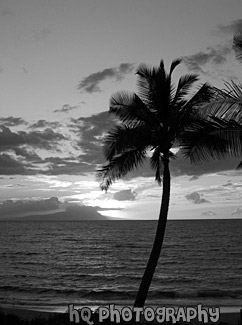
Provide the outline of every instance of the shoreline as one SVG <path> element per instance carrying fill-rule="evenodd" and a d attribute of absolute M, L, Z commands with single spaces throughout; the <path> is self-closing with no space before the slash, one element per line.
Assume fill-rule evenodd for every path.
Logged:
<path fill-rule="evenodd" d="M 49 311 L 41 309 L 30 309 L 25 307 L 23 308 L 18 307 L 16 308 L 4 307 L 0 307 L 0 312 L 4 313 L 4 315 L 14 315 L 20 318 L 21 319 L 25 319 L 29 321 L 30 321 L 37 318 L 43 318 L 46 320 L 53 316 L 57 316 L 64 315 L 67 313 L 67 308 L 65 312 L 63 311 Z M 242 324 L 242 307 L 235 310 L 232 306 L 231 308 L 227 307 L 222 308 L 221 306 L 220 308 L 220 314 L 219 321 L 215 323 L 218 324 L 220 323 L 223 324 L 237 325 Z M 199 322 L 195 319 L 191 321 L 191 324 L 196 324 Z M 90 306 L 91 309 L 94 310 L 96 306 Z M 80 306 L 76 306 L 77 309 Z M 119 307 L 117 304 L 117 308 Z"/>
<path fill-rule="evenodd" d="M 220 309 L 220 313 L 223 314 L 239 313 L 242 309 L 242 302 L 241 306 L 237 305 L 226 306 L 224 305 L 207 305 L 202 302 L 195 304 L 173 304 L 169 303 L 163 304 L 158 305 L 158 304 L 147 303 L 144 307 L 151 307 L 155 309 L 159 307 L 172 307 L 176 309 L 183 307 L 195 307 L 198 305 L 202 305 L 202 308 L 205 309 L 218 307 Z M 9 310 L 30 310 L 38 312 L 53 313 L 64 313 L 68 311 L 68 305 L 61 305 L 54 307 L 55 306 L 38 305 L 40 306 L 32 305 L 22 305 L 14 304 L 16 305 L 8 304 L 0 304 L 0 310 L 4 309 Z M 116 301 L 113 302 L 111 300 L 110 302 L 100 303 L 89 303 L 72 303 L 76 309 L 82 308 L 83 307 L 87 307 L 94 311 L 101 307 L 105 307 L 111 305 L 115 305 L 115 308 L 119 309 L 119 310 L 126 306 L 127 307 L 132 308 L 132 304 L 129 302 L 127 303 L 123 302 L 119 303 Z"/>

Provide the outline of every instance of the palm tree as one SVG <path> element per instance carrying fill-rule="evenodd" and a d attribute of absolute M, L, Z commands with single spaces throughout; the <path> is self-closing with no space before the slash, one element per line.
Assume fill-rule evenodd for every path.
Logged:
<path fill-rule="evenodd" d="M 172 74 L 175 68 L 180 64 L 181 60 L 174 60 L 167 74 L 162 60 L 157 68 L 150 68 L 144 64 L 138 67 L 137 74 L 138 78 L 137 83 L 138 93 L 118 92 L 111 97 L 110 104 L 110 113 L 115 114 L 119 121 L 115 127 L 107 133 L 104 143 L 104 154 L 107 161 L 98 171 L 97 176 L 102 190 L 107 190 L 112 183 L 143 163 L 149 154 L 150 164 L 155 173 L 155 179 L 159 184 L 163 183 L 161 204 L 157 229 L 153 246 L 133 307 L 144 307 L 150 285 L 159 259 L 166 227 L 170 196 L 170 176 L 169 163 L 171 158 L 175 158 L 175 154 L 171 152 L 172 147 L 184 146 L 184 155 L 190 156 L 190 143 L 192 132 L 191 126 L 201 124 L 203 120 L 199 112 L 202 106 L 210 101 L 214 93 L 214 89 L 205 83 L 192 95 L 188 96 L 198 78 L 197 75 L 190 74 L 180 77 L 176 88 L 172 81 Z M 215 156 L 220 158 L 226 154 L 223 145 L 214 137 L 201 152 L 201 159 L 206 159 L 206 150 L 213 152 Z M 188 145 L 186 148 L 186 140 Z"/>
<path fill-rule="evenodd" d="M 216 137 L 218 141 L 222 141 L 226 149 L 227 155 L 242 157 L 242 84 L 232 81 L 225 83 L 225 89 L 215 89 L 216 94 L 213 99 L 203 110 L 202 114 L 205 119 L 201 122 L 197 123 L 190 131 L 194 136 L 188 140 L 191 142 L 185 144 L 186 150 L 186 156 L 190 158 L 192 162 L 199 162 L 201 157 L 200 152 L 197 156 L 195 153 L 196 149 L 199 153 L 200 148 L 204 148 L 205 144 L 211 136 Z M 242 31 L 241 31 L 235 35 L 233 40 L 235 53 L 238 60 L 242 63 Z M 213 152 L 209 150 L 206 150 L 206 159 L 213 157 Z M 242 168 L 242 160 L 237 167 L 238 168 Z M 185 136 L 189 138 L 189 133 Z"/>

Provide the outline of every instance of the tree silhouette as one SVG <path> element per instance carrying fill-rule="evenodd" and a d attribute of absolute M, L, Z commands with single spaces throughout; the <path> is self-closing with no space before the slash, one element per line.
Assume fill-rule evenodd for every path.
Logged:
<path fill-rule="evenodd" d="M 209 125 L 203 107 L 209 104 L 214 94 L 214 88 L 205 83 L 194 93 L 193 88 L 198 79 L 198 75 L 188 74 L 180 77 L 176 87 L 172 80 L 172 74 L 175 68 L 180 64 L 181 60 L 174 60 L 171 65 L 168 74 L 165 70 L 163 60 L 158 67 L 151 68 L 146 65 L 140 65 L 137 71 L 137 83 L 138 93 L 118 92 L 111 97 L 110 104 L 110 113 L 115 114 L 118 119 L 117 125 L 109 131 L 104 141 L 104 154 L 107 162 L 99 168 L 97 175 L 102 190 L 107 190 L 112 183 L 143 163 L 145 159 L 149 159 L 151 167 L 154 171 L 156 181 L 162 185 L 162 196 L 158 224 L 153 246 L 134 304 L 135 307 L 144 307 L 150 285 L 159 259 L 166 227 L 170 196 L 170 178 L 169 161 L 177 157 L 170 149 L 180 147 L 184 155 L 194 161 L 205 160 L 209 157 L 218 158 L 224 157 L 227 153 L 227 148 L 224 147 L 224 141 L 215 135 L 205 139 L 196 148 L 196 137 L 203 125 L 209 133 Z"/>
<path fill-rule="evenodd" d="M 216 89 L 214 98 L 203 110 L 202 114 L 205 119 L 201 122 L 194 125 L 192 132 L 194 136 L 190 139 L 190 143 L 187 147 L 187 154 L 191 159 L 191 161 L 200 161 L 200 154 L 196 155 L 195 151 L 204 146 L 207 141 L 212 138 L 215 139 L 223 144 L 226 155 L 241 157 L 242 153 L 242 84 L 233 81 L 225 83 L 225 89 Z M 235 35 L 233 40 L 235 53 L 238 60 L 242 63 L 242 30 Z M 213 157 L 214 153 L 208 149 L 206 152 L 206 159 Z M 237 167 L 238 168 L 242 168 L 242 160 Z"/>

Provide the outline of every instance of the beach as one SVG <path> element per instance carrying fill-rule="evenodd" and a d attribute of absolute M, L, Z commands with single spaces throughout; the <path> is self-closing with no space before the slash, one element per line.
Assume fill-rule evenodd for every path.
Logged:
<path fill-rule="evenodd" d="M 61 320 L 61 314 L 66 321 L 65 313 L 50 312 L 38 310 L 30 310 L 22 308 L 2 308 L 1 307 L 0 312 L 4 313 L 5 316 L 12 315 L 19 317 L 19 319 L 23 320 L 27 320 L 29 321 L 37 318 L 41 318 L 46 320 L 46 321 L 52 317 L 57 317 Z M 242 309 L 237 311 L 233 311 L 232 309 L 229 311 L 225 311 L 224 312 L 222 308 L 221 309 L 219 320 L 216 324 L 223 324 L 238 325 L 242 324 Z M 195 325 L 196 324 L 202 324 L 200 321 L 199 323 L 197 319 L 193 319 L 190 323 Z M 214 324 L 216 323 L 210 322 L 207 324 Z M 68 318 L 69 320 L 69 316 L 68 314 Z"/>

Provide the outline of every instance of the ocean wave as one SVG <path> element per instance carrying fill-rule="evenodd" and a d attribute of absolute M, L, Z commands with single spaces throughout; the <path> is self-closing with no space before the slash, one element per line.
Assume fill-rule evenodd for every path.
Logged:
<path fill-rule="evenodd" d="M 208 297 L 217 298 L 226 298 L 226 297 L 230 298 L 234 298 L 239 299 L 237 298 L 242 298 L 242 289 L 226 290 L 221 290 L 215 289 L 217 290 L 202 290 L 198 291 L 198 297 L 204 298 Z"/>
<path fill-rule="evenodd" d="M 137 292 L 136 290 L 128 290 L 124 288 L 120 289 L 96 289 L 92 290 L 88 289 L 72 288 L 73 289 L 65 288 L 49 288 L 27 287 L 21 287 L 8 285 L 6 286 L 0 286 L 0 292 L 5 293 L 10 292 L 42 294 L 52 295 L 50 296 L 60 295 L 64 296 L 65 295 L 71 296 L 72 295 L 76 296 L 77 295 L 82 298 L 93 300 L 98 300 L 100 299 L 110 301 L 110 300 L 117 301 L 115 300 L 134 299 Z M 215 299 L 225 298 L 242 299 L 242 289 L 226 290 L 209 289 L 207 290 L 190 290 L 186 291 L 170 290 L 151 290 L 148 295 L 148 298 L 154 300 L 164 299 L 185 298 L 217 298 Z"/>

